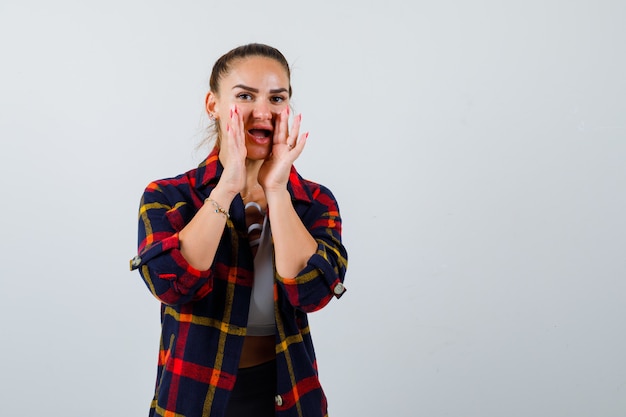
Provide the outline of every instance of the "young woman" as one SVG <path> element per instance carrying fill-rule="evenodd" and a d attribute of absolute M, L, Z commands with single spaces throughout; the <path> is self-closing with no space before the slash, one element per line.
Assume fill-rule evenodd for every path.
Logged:
<path fill-rule="evenodd" d="M 290 127 L 290 68 L 285 58 L 277 49 L 261 44 L 249 44 L 234 49 L 219 58 L 213 67 L 206 102 L 206 109 L 215 129 L 216 143 L 208 157 L 196 168 L 175 177 L 155 181 L 148 185 L 142 197 L 139 213 L 139 251 L 131 263 L 131 269 L 138 269 L 149 289 L 162 303 L 161 314 L 162 330 L 156 389 L 149 416 L 222 417 L 303 416 L 314 417 L 327 415 L 326 398 L 320 385 L 307 314 L 323 307 L 334 297 L 340 297 L 345 290 L 343 282 L 347 266 L 347 254 L 341 240 L 341 220 L 336 200 L 330 191 L 322 185 L 303 179 L 292 165 L 305 148 L 308 133 L 299 134 L 301 115 L 294 116 Z"/>

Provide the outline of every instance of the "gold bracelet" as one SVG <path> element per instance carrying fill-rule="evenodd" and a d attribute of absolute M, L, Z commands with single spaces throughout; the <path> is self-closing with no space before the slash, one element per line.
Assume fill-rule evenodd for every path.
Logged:
<path fill-rule="evenodd" d="M 206 203 L 210 203 L 214 206 L 215 210 L 215 214 L 216 213 L 224 215 L 229 220 L 230 216 L 228 212 L 223 208 L 214 200 L 210 198 L 206 198 L 204 201 Z"/>

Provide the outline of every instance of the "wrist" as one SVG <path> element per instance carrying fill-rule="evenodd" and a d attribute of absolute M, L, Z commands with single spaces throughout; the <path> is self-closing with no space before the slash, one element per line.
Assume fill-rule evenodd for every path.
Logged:
<path fill-rule="evenodd" d="M 209 198 L 217 202 L 221 206 L 226 208 L 230 207 L 233 200 L 238 193 L 225 189 L 218 184 L 214 188 L 209 195 Z"/>
<path fill-rule="evenodd" d="M 204 201 L 205 206 L 206 205 L 211 205 L 212 207 L 212 211 L 213 211 L 217 214 L 224 216 L 224 218 L 228 220 L 230 217 L 229 211 L 224 208 L 217 202 L 209 197 L 207 197 Z"/>
<path fill-rule="evenodd" d="M 286 188 L 281 188 L 279 189 L 273 189 L 275 190 L 270 189 L 264 190 L 268 206 L 276 205 L 278 203 L 282 201 L 287 201 L 291 202 L 291 196 Z"/>

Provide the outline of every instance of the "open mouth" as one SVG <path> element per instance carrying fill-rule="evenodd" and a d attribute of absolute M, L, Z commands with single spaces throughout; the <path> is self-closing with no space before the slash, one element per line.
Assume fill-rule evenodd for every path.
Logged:
<path fill-rule="evenodd" d="M 248 133 L 251 138 L 255 141 L 259 143 L 265 143 L 269 142 L 270 139 L 272 134 L 272 131 L 268 129 L 264 129 L 254 128 L 249 130 L 248 129 Z"/>
<path fill-rule="evenodd" d="M 251 129 L 248 131 L 250 135 L 256 138 L 262 139 L 265 138 L 269 138 L 271 134 L 271 131 L 266 129 Z"/>

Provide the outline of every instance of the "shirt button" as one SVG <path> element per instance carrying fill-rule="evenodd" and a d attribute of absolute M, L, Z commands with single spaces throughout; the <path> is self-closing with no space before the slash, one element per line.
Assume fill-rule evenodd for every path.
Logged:
<path fill-rule="evenodd" d="M 344 291 L 345 293 L 345 286 L 340 282 L 335 286 L 333 291 L 335 295 L 341 295 Z"/>
<path fill-rule="evenodd" d="M 140 256 L 136 256 L 130 261 L 131 269 L 134 269 L 138 267 L 141 263 L 141 261 L 142 261 Z"/>
<path fill-rule="evenodd" d="M 276 395 L 275 398 L 275 402 L 278 407 L 279 405 L 279 407 L 283 405 L 283 400 L 281 395 Z"/>

